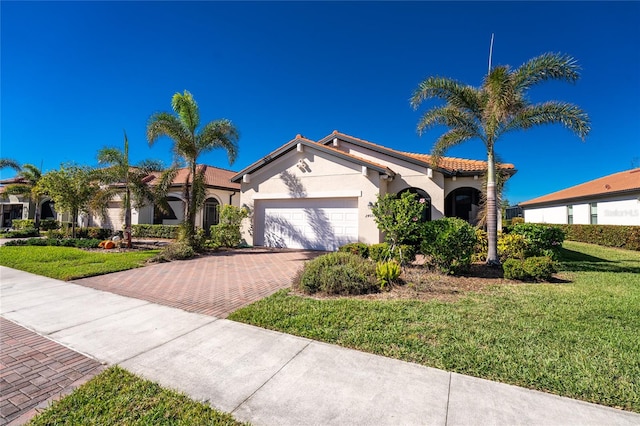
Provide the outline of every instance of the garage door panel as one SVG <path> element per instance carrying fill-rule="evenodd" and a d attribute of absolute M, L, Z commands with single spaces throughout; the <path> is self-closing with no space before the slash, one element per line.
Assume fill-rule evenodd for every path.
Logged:
<path fill-rule="evenodd" d="M 266 202 L 259 207 L 263 210 L 264 224 L 264 237 L 263 241 L 265 246 L 335 251 L 341 245 L 358 240 L 358 227 L 357 200 L 353 199 L 337 200 L 315 200 L 290 200 Z"/>

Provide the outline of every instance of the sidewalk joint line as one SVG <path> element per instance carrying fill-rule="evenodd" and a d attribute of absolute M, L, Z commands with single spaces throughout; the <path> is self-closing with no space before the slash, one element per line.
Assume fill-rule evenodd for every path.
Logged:
<path fill-rule="evenodd" d="M 310 344 L 314 342 L 310 340 L 293 356 L 285 363 L 272 375 L 261 385 L 253 392 L 237 405 L 234 409 L 229 412 L 232 414 L 237 410 L 252 397 L 259 391 L 277 375 L 291 362 L 303 351 L 310 345 Z"/>
<path fill-rule="evenodd" d="M 124 363 L 133 359 L 141 355 L 154 350 L 165 345 L 185 336 L 186 335 L 196 331 L 219 320 L 219 318 L 211 316 L 212 320 L 201 325 L 195 328 L 185 332 L 168 340 L 156 345 L 144 350 L 143 351 L 124 359 L 116 362 L 114 364 L 118 364 Z"/>
<path fill-rule="evenodd" d="M 454 373 L 449 372 L 449 382 L 448 387 L 447 400 L 445 414 L 445 426 L 447 426 L 448 422 L 448 418 L 449 406 L 451 389 L 452 375 Z"/>
<path fill-rule="evenodd" d="M 109 318 L 110 317 L 122 314 L 122 313 L 130 311 L 151 304 L 151 301 L 143 304 L 135 306 L 116 312 L 76 324 L 63 328 L 47 333 L 47 335 L 51 335 L 62 331 L 71 329 L 79 326 L 88 324 L 97 321 Z M 24 308 L 27 309 L 32 309 L 30 308 Z M 36 332 L 40 333 L 39 331 Z"/>

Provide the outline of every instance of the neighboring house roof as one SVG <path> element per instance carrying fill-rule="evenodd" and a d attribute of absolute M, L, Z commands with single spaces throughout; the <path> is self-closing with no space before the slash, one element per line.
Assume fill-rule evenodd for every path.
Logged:
<path fill-rule="evenodd" d="M 595 198 L 603 196 L 619 195 L 631 192 L 640 192 L 640 167 L 610 175 L 581 184 L 543 196 L 521 203 L 520 206 L 527 207 L 542 204 L 548 204 L 575 200 L 587 198 Z"/>
<path fill-rule="evenodd" d="M 333 133 L 320 140 L 318 143 L 325 145 L 331 143 L 334 138 L 348 142 L 406 161 L 428 167 L 432 167 L 432 156 L 426 154 L 412 153 L 400 151 L 380 145 L 342 133 L 334 129 Z M 447 175 L 471 175 L 484 172 L 487 168 L 487 161 L 472 160 L 450 157 L 441 157 L 437 165 L 437 170 Z M 503 163 L 498 166 L 511 175 L 517 173 L 513 164 Z"/>
<path fill-rule="evenodd" d="M 312 148 L 322 152 L 326 152 L 333 156 L 345 159 L 351 162 L 371 169 L 390 176 L 395 176 L 394 172 L 386 166 L 362 158 L 342 151 L 333 147 L 329 147 L 306 138 L 298 134 L 295 138 L 285 144 L 261 159 L 250 165 L 236 174 L 230 179 L 234 182 L 239 182 L 245 174 L 250 174 L 256 171 L 294 149 L 297 149 L 298 144 Z"/>
<path fill-rule="evenodd" d="M 12 177 L 14 178 L 3 179 L 5 180 L 0 180 L 0 185 L 20 184 L 27 183 L 29 182 L 23 177 Z"/>
<path fill-rule="evenodd" d="M 231 179 L 236 173 L 236 172 L 207 165 L 197 165 L 198 170 L 204 169 L 204 177 L 205 185 L 218 188 L 234 190 L 240 190 L 240 185 L 231 181 Z M 178 171 L 172 183 L 173 186 L 177 186 L 184 185 L 187 181 L 190 172 L 189 168 L 185 168 L 178 169 Z M 155 172 L 151 174 L 150 184 L 154 185 L 160 176 L 160 173 Z"/>

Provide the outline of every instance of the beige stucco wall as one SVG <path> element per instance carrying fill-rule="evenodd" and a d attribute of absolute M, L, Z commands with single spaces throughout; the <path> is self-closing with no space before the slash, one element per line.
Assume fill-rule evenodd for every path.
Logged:
<path fill-rule="evenodd" d="M 242 183 L 240 203 L 254 211 L 254 217 L 243 226 L 243 236 L 250 245 L 260 241 L 253 236 L 263 234 L 263 218 L 255 214 L 261 210 L 260 201 L 265 200 L 283 200 L 295 198 L 326 199 L 357 198 L 359 240 L 368 244 L 380 242 L 380 235 L 368 205 L 376 201 L 376 195 L 386 191 L 386 181 L 382 180 L 378 172 L 368 169 L 364 173 L 361 166 L 325 153 L 308 146 L 303 146 L 304 152 L 298 152 L 295 148 L 276 160 L 260 169 L 249 177 L 250 183 Z"/>

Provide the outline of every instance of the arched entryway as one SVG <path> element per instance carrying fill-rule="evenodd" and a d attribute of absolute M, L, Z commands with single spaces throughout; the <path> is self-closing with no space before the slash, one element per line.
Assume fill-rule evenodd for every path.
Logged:
<path fill-rule="evenodd" d="M 420 200 L 424 200 L 426 205 L 422 215 L 421 220 L 423 222 L 431 221 L 431 198 L 427 192 L 419 188 L 411 187 L 402 190 L 396 194 L 400 196 L 406 192 L 411 193 L 416 195 L 416 199 Z"/>
<path fill-rule="evenodd" d="M 218 200 L 214 198 L 209 198 L 205 200 L 204 209 L 204 213 L 203 228 L 208 235 L 211 226 L 219 223 L 219 208 L 220 204 Z"/>
<path fill-rule="evenodd" d="M 462 187 L 454 190 L 448 194 L 445 200 L 445 216 L 450 217 L 457 217 L 465 220 L 474 226 L 477 222 L 477 218 L 479 211 L 479 207 L 481 196 L 481 192 L 475 188 L 467 187 Z"/>
<path fill-rule="evenodd" d="M 42 203 L 41 208 L 41 217 L 40 215 L 41 220 L 44 219 L 56 219 L 56 214 L 54 208 L 54 202 L 51 200 L 46 200 Z"/>
<path fill-rule="evenodd" d="M 171 196 L 166 199 L 168 206 L 168 211 L 163 211 L 158 205 L 154 205 L 153 216 L 153 224 L 177 224 L 183 219 L 184 215 L 184 203 L 181 199 L 176 197 Z"/>

